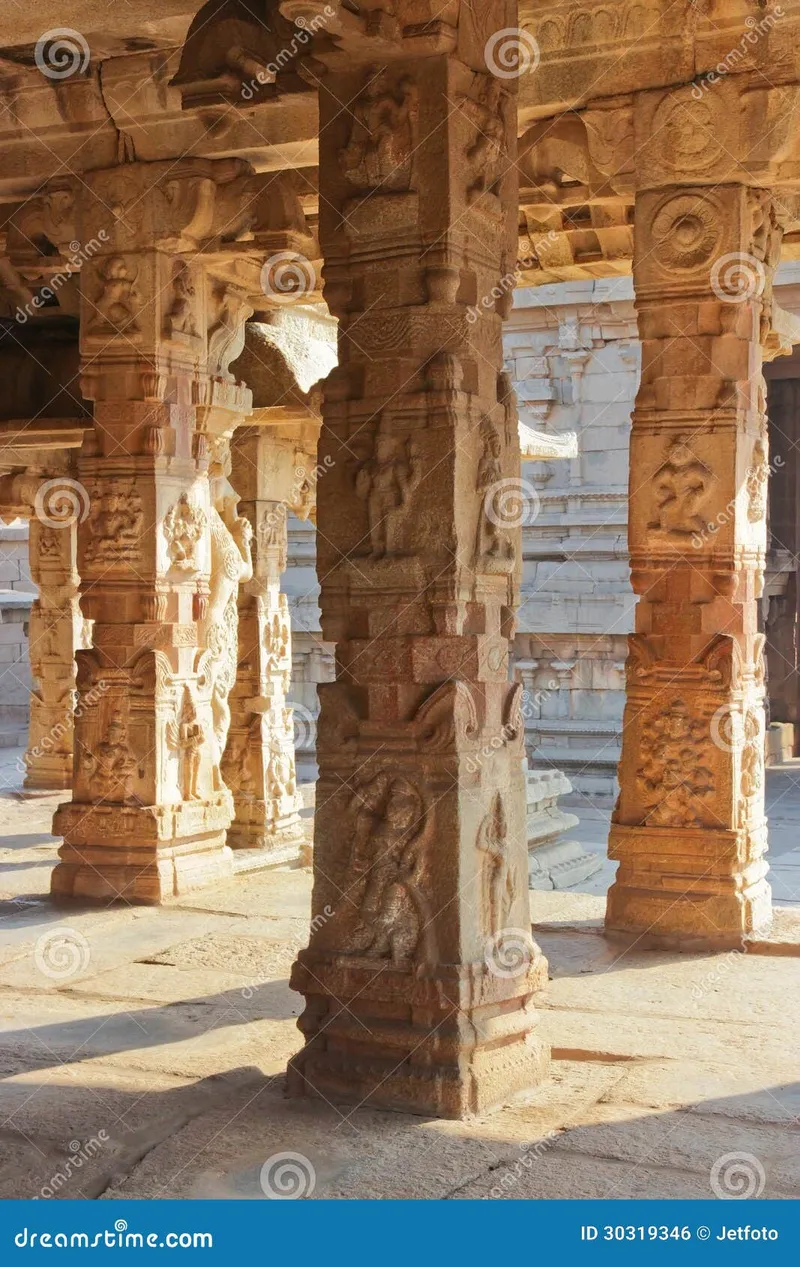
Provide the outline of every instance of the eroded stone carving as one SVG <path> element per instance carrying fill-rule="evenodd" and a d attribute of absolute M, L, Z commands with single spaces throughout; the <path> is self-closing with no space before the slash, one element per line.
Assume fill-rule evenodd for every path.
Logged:
<path fill-rule="evenodd" d="M 386 70 L 376 75 L 371 72 L 364 90 L 352 105 L 353 124 L 348 144 L 341 154 L 342 169 L 350 182 L 359 188 L 392 191 L 404 190 L 409 187 L 414 146 L 414 131 L 416 116 L 416 95 L 413 80 Z"/>
<path fill-rule="evenodd" d="M 658 517 L 648 525 L 650 532 L 661 535 L 668 539 L 675 537 L 682 538 L 703 532 L 707 523 L 699 511 L 711 484 L 711 472 L 696 456 L 686 439 L 679 435 L 670 444 L 666 460 L 653 476 L 653 489 Z"/>
<path fill-rule="evenodd" d="M 141 558 L 144 517 L 142 499 L 132 480 L 108 480 L 92 489 L 87 528 L 90 538 L 85 551 L 85 559 L 92 564 L 115 565 L 137 563 Z"/>
<path fill-rule="evenodd" d="M 360 925 L 350 939 L 351 952 L 400 962 L 415 955 L 426 931 L 427 905 L 423 890 L 427 861 L 424 847 L 432 820 L 432 810 L 420 789 L 404 776 L 384 770 L 359 780 L 350 802 L 350 812 L 355 818 L 351 856 L 352 878 L 361 891 L 358 907 Z"/>
<path fill-rule="evenodd" d="M 480 826 L 476 846 L 483 855 L 482 870 L 482 909 L 487 936 L 495 936 L 508 927 L 517 891 L 517 884 L 508 849 L 508 828 L 502 795 L 498 792 L 495 796 L 491 810 Z"/>
<path fill-rule="evenodd" d="M 643 802 L 648 806 L 646 821 L 652 826 L 699 827 L 703 820 L 698 802 L 714 793 L 714 785 L 710 759 L 711 743 L 708 726 L 694 716 L 682 700 L 676 699 L 664 710 L 645 719 L 642 725 L 640 751 L 643 760 L 636 775 Z"/>
<path fill-rule="evenodd" d="M 207 517 L 202 509 L 192 503 L 187 493 L 183 491 L 175 505 L 170 508 L 163 521 L 163 529 L 167 544 L 168 554 L 172 565 L 180 570 L 187 571 L 195 570 L 197 565 L 195 553 L 198 542 L 202 539 L 207 523 Z"/>
<path fill-rule="evenodd" d="M 377 560 L 402 552 L 402 531 L 409 509 L 410 496 L 422 477 L 416 446 L 411 438 L 404 440 L 379 428 L 374 439 L 373 456 L 361 463 L 356 475 L 356 493 L 367 505 L 369 528 L 370 553 L 373 559 Z"/>
<path fill-rule="evenodd" d="M 115 710 L 111 715 L 103 740 L 96 745 L 93 750 L 84 750 L 81 755 L 81 764 L 84 771 L 91 800 L 97 802 L 107 800 L 115 802 L 127 802 L 131 797 L 132 784 L 137 768 L 137 762 L 129 743 L 127 723 L 122 710 Z"/>

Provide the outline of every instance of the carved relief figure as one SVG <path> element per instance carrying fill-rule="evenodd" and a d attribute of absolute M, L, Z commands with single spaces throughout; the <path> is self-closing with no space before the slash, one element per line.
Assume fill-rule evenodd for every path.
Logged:
<path fill-rule="evenodd" d="M 508 856 L 508 829 L 502 798 L 499 792 L 494 797 L 491 810 L 479 828 L 477 846 L 483 855 L 481 908 L 487 936 L 494 936 L 508 926 L 516 894 L 515 878 Z"/>
<path fill-rule="evenodd" d="M 239 498 L 228 481 L 229 461 L 226 445 L 222 440 L 209 471 L 212 489 L 211 534 L 211 566 L 210 589 L 205 629 L 212 686 L 211 700 L 214 736 L 214 768 L 216 785 L 221 786 L 221 763 L 226 746 L 230 720 L 229 695 L 236 678 L 238 650 L 238 610 L 237 601 L 239 584 L 252 579 L 253 569 L 251 553 L 252 527 L 247 519 L 239 517 L 237 509 Z"/>
<path fill-rule="evenodd" d="M 351 940 L 352 951 L 399 961 L 414 956 L 428 922 L 425 903 L 421 888 L 426 869 L 423 846 L 432 813 L 419 789 L 404 776 L 383 769 L 369 780 L 359 781 L 350 804 L 350 811 L 356 815 L 350 872 L 357 886 L 363 885 L 359 905 L 360 926 Z"/>
<path fill-rule="evenodd" d="M 268 674 L 280 672 L 284 670 L 289 653 L 291 633 L 286 595 L 279 595 L 280 602 L 280 610 L 273 613 L 272 620 L 265 621 L 264 636 L 265 649 L 267 654 L 265 670 Z"/>
<path fill-rule="evenodd" d="M 643 721 L 641 735 L 642 762 L 637 772 L 637 785 L 644 803 L 648 808 L 646 823 L 651 826 L 689 827 L 702 825 L 698 801 L 714 794 L 713 774 L 709 766 L 713 746 L 708 724 L 693 716 L 683 701 L 675 699 L 669 708 L 663 709 Z"/>
<path fill-rule="evenodd" d="M 176 721 L 168 723 L 167 732 L 167 740 L 171 747 L 177 751 L 181 765 L 180 781 L 181 793 L 184 800 L 188 801 L 200 799 L 198 784 L 201 759 L 201 752 L 205 737 L 204 729 L 197 719 L 197 713 L 188 687 L 186 685 L 180 714 Z"/>
<path fill-rule="evenodd" d="M 382 188 L 388 191 L 407 190 L 410 181 L 416 114 L 416 92 L 412 81 L 406 76 L 393 85 L 391 73 L 385 70 L 376 77 L 370 76 L 370 81 L 351 107 L 354 121 L 350 139 L 341 156 L 342 168 L 348 180 L 355 186 L 366 189 Z"/>
<path fill-rule="evenodd" d="M 199 334 L 195 319 L 195 302 L 196 290 L 187 265 L 181 262 L 177 267 L 173 283 L 173 299 L 167 318 L 168 331 L 172 335 L 185 335 L 195 339 Z"/>
<path fill-rule="evenodd" d="M 753 523 L 759 523 L 765 518 L 767 509 L 768 463 L 766 450 L 762 441 L 758 440 L 754 447 L 752 462 L 748 470 L 746 478 L 746 487 L 748 498 L 748 520 Z"/>
<path fill-rule="evenodd" d="M 177 503 L 166 513 L 163 523 L 163 529 L 167 542 L 168 554 L 172 565 L 181 570 L 196 570 L 195 547 L 202 537 L 206 527 L 207 519 L 204 511 L 190 502 L 188 495 L 184 492 L 180 496 Z"/>
<path fill-rule="evenodd" d="M 648 530 L 671 538 L 687 536 L 705 531 L 705 521 L 699 510 L 709 490 L 712 477 L 710 471 L 694 454 L 684 438 L 679 436 L 673 440 L 668 450 L 667 459 L 655 473 L 653 480 L 653 488 L 658 514 L 658 518 L 648 524 Z"/>
<path fill-rule="evenodd" d="M 294 797 L 296 790 L 296 778 L 294 758 L 291 746 L 287 737 L 282 741 L 278 733 L 273 733 L 270 738 L 267 774 L 267 780 L 269 795 L 274 801 L 279 801 L 286 797 Z"/>
<path fill-rule="evenodd" d="M 503 478 L 501 462 L 502 446 L 499 434 L 489 417 L 485 416 L 481 422 L 480 431 L 483 447 L 478 467 L 477 490 L 482 496 L 476 543 L 476 566 L 481 569 L 495 571 L 510 571 L 513 567 L 515 556 L 514 543 L 503 529 L 501 516 L 494 504 L 494 493 Z"/>
<path fill-rule="evenodd" d="M 141 539 L 143 523 L 143 509 L 141 497 L 136 491 L 132 481 L 126 484 L 118 480 L 109 480 L 102 486 L 96 486 L 92 492 L 87 525 L 90 537 L 84 556 L 90 562 L 104 564 L 135 563 L 141 560 Z"/>
<path fill-rule="evenodd" d="M 129 746 L 127 724 L 121 711 L 115 710 L 111 715 L 104 740 L 98 744 L 94 751 L 84 750 L 80 761 L 86 775 L 89 792 L 93 801 L 109 800 L 123 802 L 131 799 L 131 786 L 137 764 Z"/>
<path fill-rule="evenodd" d="M 764 783 L 764 765 L 762 733 L 758 712 L 749 708 L 744 721 L 744 740 L 741 763 L 741 790 L 743 797 L 749 798 L 761 791 Z"/>
<path fill-rule="evenodd" d="M 373 457 L 363 462 L 356 475 L 356 492 L 367 504 L 372 558 L 377 559 L 397 553 L 397 540 L 398 530 L 407 510 L 410 496 L 421 478 L 420 464 L 414 443 L 410 438 L 404 443 L 397 438 L 380 431 L 375 436 Z"/>
<path fill-rule="evenodd" d="M 466 151 L 467 166 L 471 179 L 468 194 L 470 202 L 486 192 L 494 192 L 503 172 L 506 156 L 505 127 L 503 107 L 504 95 L 501 81 L 491 76 L 481 76 L 477 94 L 473 97 L 463 95 L 460 100 L 461 108 L 475 128 L 475 138 Z"/>
<path fill-rule="evenodd" d="M 249 733 L 232 736 L 225 751 L 222 763 L 222 771 L 226 784 L 235 789 L 237 797 L 249 799 L 255 796 L 255 779 L 248 756 L 253 749 L 253 741 Z"/>
<path fill-rule="evenodd" d="M 101 270 L 103 284 L 101 292 L 96 302 L 97 319 L 92 325 L 109 325 L 121 331 L 131 332 L 138 329 L 135 317 L 135 311 L 140 301 L 140 294 L 136 287 L 137 270 L 130 265 L 120 256 L 115 256 L 106 261 Z"/>

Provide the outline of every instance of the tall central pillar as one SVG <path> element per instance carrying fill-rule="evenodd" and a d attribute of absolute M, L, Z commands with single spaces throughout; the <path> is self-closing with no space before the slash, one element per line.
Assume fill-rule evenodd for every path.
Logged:
<path fill-rule="evenodd" d="M 290 1065 L 289 1092 L 453 1117 L 480 1110 L 541 1079 L 548 1051 L 534 1032 L 533 992 L 542 985 L 543 962 L 530 938 L 520 689 L 509 683 L 509 639 L 513 636 L 520 558 L 519 516 L 507 502 L 520 492 L 519 444 L 502 361 L 500 310 L 471 321 L 469 310 L 515 268 L 517 203 L 515 178 L 516 82 L 493 74 L 486 55 L 495 32 L 515 26 L 514 5 L 502 1 L 445 7 L 405 0 L 374 42 L 365 36 L 343 56 L 335 53 L 321 87 L 321 222 L 326 300 L 340 320 L 340 366 L 326 382 L 320 460 L 328 469 L 318 488 L 318 551 L 323 639 L 336 644 L 336 681 L 321 688 L 312 937 L 293 969 L 292 985 L 307 998 L 300 1024 L 307 1044 Z"/>

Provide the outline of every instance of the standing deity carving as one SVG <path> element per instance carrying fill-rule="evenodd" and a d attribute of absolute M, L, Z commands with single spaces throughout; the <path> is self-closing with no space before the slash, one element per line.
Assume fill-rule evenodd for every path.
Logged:
<path fill-rule="evenodd" d="M 671 443 L 666 460 L 656 472 L 653 478 L 653 488 L 658 514 L 656 519 L 647 525 L 651 533 L 658 533 L 670 538 L 687 536 L 703 532 L 706 526 L 705 521 L 699 510 L 709 490 L 712 477 L 710 471 L 696 456 L 683 436 L 678 436 Z"/>
<path fill-rule="evenodd" d="M 419 458 L 413 442 L 410 438 L 403 442 L 398 438 L 379 430 L 375 438 L 373 456 L 362 463 L 356 475 L 356 493 L 367 505 L 371 551 L 372 557 L 377 560 L 398 553 L 398 530 L 407 510 L 410 497 L 421 477 Z"/>
<path fill-rule="evenodd" d="M 363 885 L 359 906 L 359 927 L 351 940 L 351 949 L 355 952 L 398 961 L 412 957 L 428 929 L 427 906 L 422 892 L 428 863 L 423 847 L 431 817 L 431 809 L 417 787 L 404 776 L 383 769 L 371 778 L 358 781 L 349 806 L 355 820 L 350 873 L 356 886 Z"/>

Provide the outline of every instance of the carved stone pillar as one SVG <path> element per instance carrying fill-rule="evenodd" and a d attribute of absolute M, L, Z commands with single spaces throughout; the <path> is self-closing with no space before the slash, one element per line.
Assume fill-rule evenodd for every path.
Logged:
<path fill-rule="evenodd" d="M 40 591 L 31 608 L 29 628 L 29 654 L 35 685 L 30 698 L 30 718 L 27 749 L 24 758 L 26 769 L 24 787 L 37 790 L 63 789 L 72 787 L 75 692 L 75 651 L 90 647 L 89 622 L 84 620 L 80 608 L 76 550 L 78 509 L 75 515 L 68 514 L 63 523 L 47 513 L 47 507 L 42 507 L 43 520 L 33 515 L 29 529 L 29 550 L 31 574 Z M 59 481 L 53 479 L 49 495 L 59 497 Z M 66 493 L 73 492 L 71 479 L 62 485 Z"/>
<path fill-rule="evenodd" d="M 468 311 L 514 267 L 517 206 L 514 174 L 516 82 L 490 74 L 485 51 L 493 33 L 516 24 L 514 6 L 501 1 L 446 7 L 402 0 L 393 19 L 370 24 L 342 57 L 337 50 L 321 88 L 321 226 L 327 301 L 340 320 L 340 366 L 327 380 L 319 460 L 329 467 L 318 488 L 318 549 L 323 639 L 336 644 L 336 681 L 321 687 L 312 936 L 293 969 L 292 985 L 307 998 L 300 1024 L 307 1043 L 289 1067 L 289 1091 L 450 1117 L 479 1110 L 542 1078 L 547 1048 L 535 1035 L 532 997 L 543 981 L 543 963 L 530 938 L 520 695 L 509 681 L 509 638 L 513 635 L 520 555 L 519 522 L 503 503 L 503 493 L 520 487 L 517 417 L 502 370 L 501 305 L 471 323 Z"/>
<path fill-rule="evenodd" d="M 278 860 L 298 854 L 303 838 L 295 765 L 292 713 L 286 702 L 291 672 L 291 628 L 286 596 L 280 592 L 281 576 L 286 567 L 286 516 L 298 496 L 291 449 L 286 450 L 287 463 L 276 462 L 282 451 L 268 427 L 245 427 L 236 434 L 232 448 L 232 481 L 243 499 L 242 511 L 255 527 L 253 546 L 253 577 L 239 592 L 239 648 L 237 678 L 231 697 L 232 723 L 223 766 L 225 781 L 234 794 L 234 818 L 227 839 L 232 847 L 266 850 Z"/>
<path fill-rule="evenodd" d="M 65 837 L 52 883 L 53 895 L 157 902 L 232 873 L 232 855 L 224 843 L 233 805 L 220 770 L 229 724 L 228 695 L 235 679 L 237 586 L 251 575 L 249 525 L 236 514 L 237 498 L 228 481 L 228 436 L 250 407 L 249 391 L 234 382 L 227 366 L 241 348 L 248 295 L 257 287 L 257 265 L 231 278 L 218 243 L 236 232 L 238 209 L 245 196 L 239 164 L 187 160 L 179 163 L 134 164 L 89 174 L 80 203 L 80 241 L 102 243 L 81 273 L 83 396 L 94 401 L 95 428 L 81 451 L 77 472 L 88 498 L 88 513 L 77 531 L 84 614 L 94 620 L 92 650 L 79 652 L 73 799 L 56 813 L 54 830 Z"/>
<path fill-rule="evenodd" d="M 722 181 L 737 143 L 735 106 L 715 100 L 706 108 L 720 113 L 713 127 L 700 127 L 689 88 L 673 94 L 648 94 L 637 105 L 637 128 L 646 139 L 635 212 L 634 280 L 643 352 L 642 378 L 633 420 L 629 527 L 632 581 L 639 597 L 627 668 L 628 691 L 620 772 L 621 794 L 613 817 L 609 853 L 621 863 L 607 906 L 607 928 L 656 938 L 693 939 L 733 945 L 770 919 L 770 890 L 765 878 L 763 635 L 758 634 L 758 600 L 762 587 L 766 540 L 767 441 L 762 372 L 762 345 L 771 339 L 771 279 L 782 238 L 773 201 L 765 191 Z"/>

